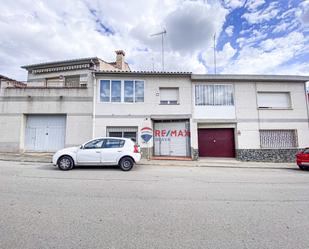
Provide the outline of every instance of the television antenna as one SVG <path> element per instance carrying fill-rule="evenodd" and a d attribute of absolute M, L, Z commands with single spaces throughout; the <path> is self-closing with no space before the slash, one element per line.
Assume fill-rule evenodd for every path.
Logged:
<path fill-rule="evenodd" d="M 213 46 L 214 50 L 213 52 L 214 54 L 214 74 L 216 74 L 216 33 L 215 33 L 213 38 L 214 48 Z"/>
<path fill-rule="evenodd" d="M 162 56 L 161 54 L 162 64 L 162 71 L 164 71 L 164 35 L 168 32 L 164 29 L 163 31 L 153 34 L 149 35 L 152 36 L 150 37 L 157 36 L 161 35 L 161 50 Z"/>

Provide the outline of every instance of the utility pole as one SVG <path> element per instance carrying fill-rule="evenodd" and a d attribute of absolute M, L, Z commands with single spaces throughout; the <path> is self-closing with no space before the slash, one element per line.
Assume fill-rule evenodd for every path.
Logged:
<path fill-rule="evenodd" d="M 213 38 L 214 46 L 214 74 L 216 74 L 216 34 L 214 34 L 214 40 Z"/>
<path fill-rule="evenodd" d="M 162 66 L 162 71 L 164 71 L 164 35 L 168 32 L 164 29 L 163 31 L 150 35 L 152 36 L 156 36 L 161 35 L 161 49 L 162 51 L 161 50 L 162 56 L 161 54 Z"/>

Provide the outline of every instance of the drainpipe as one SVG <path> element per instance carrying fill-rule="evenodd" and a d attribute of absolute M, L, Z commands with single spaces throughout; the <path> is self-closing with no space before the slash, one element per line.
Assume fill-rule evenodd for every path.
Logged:
<path fill-rule="evenodd" d="M 97 84 L 95 74 L 95 72 L 92 73 L 93 79 L 93 105 L 92 122 L 92 138 L 95 138 L 95 123 L 96 119 L 95 121 L 96 111 L 96 90 Z"/>
<path fill-rule="evenodd" d="M 308 82 L 305 82 L 304 85 L 305 94 L 306 102 L 307 115 L 308 119 L 307 121 L 308 125 L 308 129 L 309 127 L 309 102 L 307 90 L 307 83 L 309 84 L 309 80 Z"/>

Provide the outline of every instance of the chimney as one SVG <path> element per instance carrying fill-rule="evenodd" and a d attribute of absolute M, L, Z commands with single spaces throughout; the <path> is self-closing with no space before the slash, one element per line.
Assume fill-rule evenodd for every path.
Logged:
<path fill-rule="evenodd" d="M 125 56 L 125 52 L 122 50 L 118 50 L 114 52 L 116 52 L 116 67 L 121 70 L 125 70 L 125 62 L 124 58 Z"/>

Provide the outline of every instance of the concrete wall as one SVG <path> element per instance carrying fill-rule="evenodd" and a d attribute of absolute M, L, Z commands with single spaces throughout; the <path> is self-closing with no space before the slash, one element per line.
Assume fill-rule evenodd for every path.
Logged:
<path fill-rule="evenodd" d="M 245 158 L 253 151 L 242 153 L 238 150 L 261 150 L 259 129 L 289 129 L 296 130 L 298 138 L 298 148 L 309 147 L 309 129 L 307 105 L 304 83 L 291 83 L 269 82 L 236 82 L 232 82 L 234 89 L 235 116 L 229 115 L 230 112 L 229 107 L 223 107 L 214 115 L 209 115 L 205 110 L 204 114 L 193 105 L 193 119 L 190 127 L 207 128 L 235 128 L 235 147 L 239 155 Z M 290 92 L 292 107 L 287 109 L 259 109 L 257 103 L 257 91 Z M 197 134 L 197 130 L 191 130 L 191 145 L 194 149 L 198 149 Z M 294 151 L 290 152 L 286 152 L 282 158 L 277 158 L 278 161 L 292 158 Z M 264 160 L 262 153 L 258 152 L 259 156 Z M 274 155 L 273 151 L 266 154 L 269 155 Z M 194 83 L 192 89 L 194 90 Z"/>
<path fill-rule="evenodd" d="M 34 74 L 30 72 L 28 73 L 28 77 L 27 81 L 28 81 L 27 85 L 35 87 L 40 86 L 40 87 L 45 86 L 45 80 L 48 78 L 58 78 L 60 75 L 65 77 L 66 76 L 80 75 L 80 82 L 83 83 L 87 83 L 87 86 L 89 89 L 92 88 L 93 83 L 92 85 L 93 79 L 90 70 L 84 70 L 73 70 L 60 72 L 42 73 Z M 63 82 L 64 84 L 64 78 L 60 79 L 59 77 L 59 82 Z"/>
<path fill-rule="evenodd" d="M 189 119 L 192 113 L 191 96 L 191 82 L 190 77 L 170 76 L 166 77 L 152 76 L 129 77 L 120 75 L 116 77 L 97 77 L 96 106 L 95 136 L 106 136 L 106 126 L 134 126 L 138 127 L 138 141 L 144 153 L 144 157 L 147 157 L 148 151 L 152 154 L 154 144 L 152 138 L 146 145 L 141 138 L 140 130 L 144 127 L 149 127 L 153 128 L 153 121 L 163 119 Z M 138 103 L 112 103 L 100 102 L 100 80 L 144 80 L 144 102 Z M 159 87 L 179 87 L 179 105 L 160 105 Z"/>
<path fill-rule="evenodd" d="M 153 77 L 148 76 L 136 77 L 133 78 L 119 75 L 118 77 L 97 77 L 97 88 L 96 115 L 103 115 L 112 116 L 110 115 L 132 116 L 136 115 L 145 117 L 149 117 L 151 115 L 163 115 L 167 116 L 178 115 L 191 115 L 191 82 L 189 77 L 178 77 L 174 76 L 162 77 L 159 76 Z M 100 102 L 100 80 L 104 79 L 109 80 L 144 80 L 144 102 L 136 103 L 112 103 Z M 179 87 L 179 105 L 160 105 L 160 101 L 159 90 L 160 87 Z"/>
<path fill-rule="evenodd" d="M 193 115 L 194 119 L 209 119 L 213 120 L 218 119 L 235 119 L 235 105 L 233 106 L 199 106 L 195 105 L 195 87 L 196 85 L 207 84 L 221 84 L 225 85 L 228 83 L 224 82 L 214 82 L 216 83 L 210 82 L 200 82 L 196 83 L 192 83 L 192 103 Z M 235 89 L 234 87 L 234 91 L 235 93 Z"/>
<path fill-rule="evenodd" d="M 22 152 L 24 149 L 24 138 L 26 123 L 26 114 L 63 114 L 67 115 L 65 146 L 80 144 L 86 140 L 91 139 L 92 133 L 92 92 L 90 88 L 72 89 L 61 88 L 57 89 L 23 88 L 5 88 L 0 97 L 0 122 L 1 126 L 0 133 L 0 151 L 9 152 Z"/>
<path fill-rule="evenodd" d="M 298 139 L 298 147 L 302 148 L 309 145 L 309 135 L 308 116 L 306 98 L 303 83 L 282 83 L 274 82 L 260 83 L 250 82 L 246 83 L 242 82 L 240 83 L 235 83 L 235 97 L 236 109 L 237 129 L 240 133 L 238 136 L 238 149 L 260 149 L 260 143 L 259 130 L 264 129 L 293 129 L 297 131 Z M 259 109 L 257 105 L 257 91 L 290 92 L 292 108 L 288 109 Z"/>

